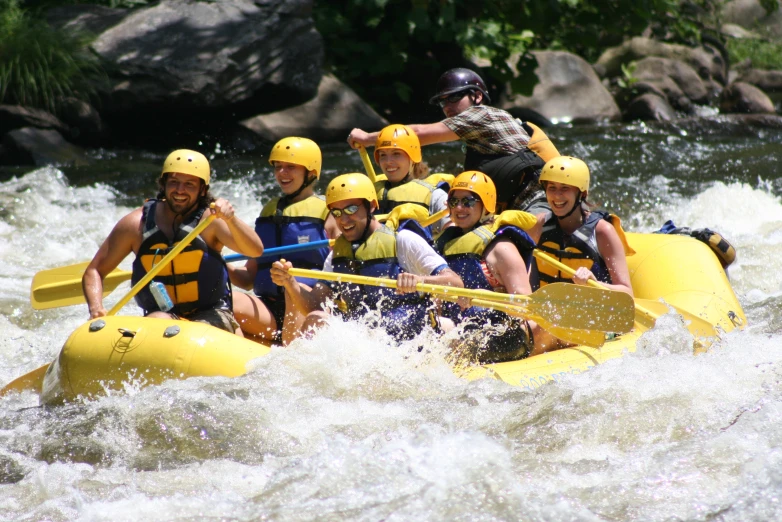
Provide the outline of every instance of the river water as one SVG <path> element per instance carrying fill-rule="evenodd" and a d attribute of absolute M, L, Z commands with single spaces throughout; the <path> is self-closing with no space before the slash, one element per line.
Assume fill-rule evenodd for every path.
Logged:
<path fill-rule="evenodd" d="M 662 318 L 636 353 L 532 391 L 492 380 L 462 381 L 450 371 L 437 338 L 426 340 L 432 351 L 421 356 L 414 344 L 398 346 L 360 324 L 335 321 L 313 340 L 275 349 L 241 378 L 197 378 L 145 388 L 133 383 L 123 392 L 44 410 L 30 391 L 0 398 L 0 520 L 166 521 L 179 520 L 530 520 L 534 521 L 669 520 L 765 521 L 782 519 L 782 283 L 782 132 L 725 121 L 717 125 L 593 126 L 552 130 L 561 152 L 586 159 L 593 171 L 590 200 L 621 215 L 627 230 L 649 232 L 672 218 L 677 225 L 717 229 L 737 247 L 738 259 L 730 269 L 731 281 L 749 319 L 749 328 L 729 334 L 706 355 L 691 356 L 689 335 L 674 321 Z M 93 151 L 94 165 L 82 168 L 4 169 L 0 179 L 0 385 L 51 361 L 73 329 L 88 319 L 85 305 L 33 312 L 28 299 L 31 277 L 40 270 L 89 260 L 116 221 L 150 195 L 163 155 L 121 151 Z M 241 217 L 250 222 L 275 189 L 265 157 L 232 158 L 219 149 L 211 153 L 215 170 L 214 192 L 233 201 Z M 362 168 L 357 154 L 340 145 L 326 146 L 324 178 Z M 434 171 L 454 171 L 461 154 L 457 145 L 424 150 Z M 111 306 L 128 290 L 123 285 L 107 301 Z M 121 314 L 140 313 L 132 303 Z"/>

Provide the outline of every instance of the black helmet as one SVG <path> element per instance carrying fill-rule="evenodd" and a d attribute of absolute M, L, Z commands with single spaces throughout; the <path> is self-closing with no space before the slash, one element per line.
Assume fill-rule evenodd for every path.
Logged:
<path fill-rule="evenodd" d="M 480 76 L 470 69 L 462 68 L 456 68 L 447 71 L 441 75 L 437 82 L 437 93 L 429 100 L 430 104 L 437 105 L 438 99 L 444 96 L 466 90 L 477 90 L 481 92 L 486 102 L 491 103 L 491 100 L 484 82 Z"/>

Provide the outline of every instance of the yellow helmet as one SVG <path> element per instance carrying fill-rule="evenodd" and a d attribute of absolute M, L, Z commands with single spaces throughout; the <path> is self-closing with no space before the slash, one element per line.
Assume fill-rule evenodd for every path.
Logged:
<path fill-rule="evenodd" d="M 577 187 L 581 192 L 588 193 L 589 188 L 590 176 L 589 170 L 587 166 L 582 160 L 568 156 L 561 156 L 550 159 L 544 166 L 539 177 L 540 182 L 550 181 Z"/>
<path fill-rule="evenodd" d="M 161 177 L 168 173 L 180 173 L 195 176 L 203 180 L 207 186 L 210 184 L 210 166 L 206 157 L 202 154 L 195 151 L 184 149 L 174 151 L 168 155 L 164 162 L 161 174 Z"/>
<path fill-rule="evenodd" d="M 380 149 L 400 149 L 407 153 L 413 163 L 420 163 L 422 160 L 421 146 L 418 138 L 414 131 L 409 126 L 398 124 L 393 124 L 382 129 L 379 133 L 375 144 L 374 157 L 377 163 Z"/>
<path fill-rule="evenodd" d="M 465 190 L 475 193 L 481 200 L 486 211 L 490 213 L 494 213 L 496 209 L 496 203 L 497 197 L 495 184 L 488 175 L 478 171 L 465 171 L 457 176 L 452 182 L 449 194 L 456 190 Z"/>
<path fill-rule="evenodd" d="M 319 179 L 322 163 L 322 157 L 321 150 L 315 142 L 307 138 L 295 137 L 286 137 L 277 142 L 272 149 L 269 159 L 269 163 L 273 165 L 273 161 L 281 161 L 298 165 L 304 166 L 307 171 L 315 171 L 315 177 Z"/>
<path fill-rule="evenodd" d="M 326 200 L 327 206 L 337 202 L 352 199 L 364 199 L 377 204 L 377 195 L 373 184 L 366 175 L 358 173 L 351 173 L 338 176 L 331 181 L 328 186 L 326 192 Z"/>

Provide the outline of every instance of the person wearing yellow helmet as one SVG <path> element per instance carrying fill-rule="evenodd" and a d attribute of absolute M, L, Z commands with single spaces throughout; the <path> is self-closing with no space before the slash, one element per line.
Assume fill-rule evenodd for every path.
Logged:
<path fill-rule="evenodd" d="M 283 195 L 273 199 L 264 205 L 255 224 L 255 230 L 266 248 L 286 246 L 319 241 L 337 237 L 339 233 L 334 220 L 329 214 L 323 197 L 315 194 L 314 185 L 320 176 L 322 165 L 321 150 L 314 141 L 300 137 L 286 137 L 276 143 L 271 150 L 268 162 L 273 166 L 275 179 Z M 271 265 L 281 256 L 269 256 L 262 259 L 249 259 L 243 267 L 228 267 L 233 285 L 246 290 L 252 290 L 252 294 L 234 290 L 234 313 L 245 335 L 264 342 L 281 342 L 286 345 L 294 338 L 304 318 L 286 299 L 282 289 L 272 282 L 270 272 Z M 286 258 L 302 268 L 321 269 L 329 251 L 328 247 L 287 254 Z M 309 279 L 299 279 L 301 283 L 311 286 L 317 281 Z"/>
<path fill-rule="evenodd" d="M 590 180 L 589 168 L 582 160 L 568 156 L 559 156 L 548 161 L 541 172 L 540 180 L 552 211 L 538 216 L 538 223 L 531 234 L 538 244 L 538 248 L 577 270 L 572 279 L 555 268 L 542 262 L 535 262 L 540 285 L 562 281 L 585 285 L 589 279 L 604 283 L 607 287 L 633 295 L 626 255 L 634 253 L 628 246 L 618 217 L 605 212 L 589 210 L 593 206 L 587 202 Z"/>
<path fill-rule="evenodd" d="M 211 171 L 208 159 L 196 151 L 182 149 L 172 152 L 165 160 L 161 174 L 158 179 L 159 191 L 157 198 L 149 200 L 142 206 L 120 219 L 99 249 L 85 271 L 82 282 L 91 320 L 108 314 L 103 304 L 103 279 L 132 251 L 136 256 L 133 264 L 131 281 L 134 285 L 181 240 L 212 212 L 217 218 L 165 268 L 152 281 L 162 283 L 174 307 L 164 312 L 148 286 L 136 294 L 136 301 L 147 317 L 168 318 L 180 318 L 207 323 L 232 332 L 238 331 L 232 311 L 231 289 L 226 264 L 221 255 L 224 246 L 247 256 L 260 256 L 263 251 L 263 244 L 251 227 L 236 217 L 234 207 L 225 199 L 212 197 L 209 191 Z"/>
<path fill-rule="evenodd" d="M 329 313 L 326 309 L 327 302 L 338 294 L 347 305 L 346 315 L 349 320 L 365 315 L 367 310 L 381 311 L 380 325 L 397 340 L 410 339 L 420 332 L 433 317 L 429 300 L 418 295 L 415 284 L 422 283 L 462 287 L 462 281 L 422 237 L 409 230 L 396 231 L 374 219 L 373 214 L 378 208 L 377 194 L 371 181 L 364 174 L 350 173 L 333 178 L 326 191 L 326 203 L 341 232 L 323 266 L 323 271 L 397 279 L 397 291 L 373 286 L 318 282 L 312 287 L 301 284 L 288 273 L 293 264 L 288 261 L 276 261 L 272 267 L 270 276 L 276 284 L 284 288 L 286 295 L 306 317 L 301 330 L 306 332 L 323 324 Z"/>
<path fill-rule="evenodd" d="M 509 210 L 496 215 L 496 189 L 491 179 L 484 173 L 477 171 L 465 171 L 455 178 L 450 189 L 448 203 L 453 226 L 446 229 L 437 239 L 435 248 L 462 279 L 466 288 L 525 295 L 531 293 L 528 268 L 535 244 L 526 231 L 535 225 L 537 219 L 529 213 Z M 481 363 L 500 362 L 520 359 L 546 350 L 547 343 L 538 324 L 499 311 L 469 306 L 471 301 L 462 299 L 458 304 L 444 303 L 443 315 L 464 329 L 458 347 L 458 354 Z"/>
<path fill-rule="evenodd" d="M 516 119 L 506 111 L 486 105 L 491 102 L 487 88 L 482 78 L 471 69 L 457 68 L 445 72 L 438 81 L 436 94 L 430 99 L 430 103 L 440 106 L 446 118 L 438 123 L 410 125 L 423 146 L 442 142 L 461 141 L 466 149 L 464 170 L 478 170 L 490 176 L 497 187 L 499 209 L 512 208 L 536 213 L 548 211 L 546 201 L 538 183 L 538 176 L 545 161 L 560 154 L 542 130 L 533 124 Z M 348 142 L 352 147 L 373 145 L 379 133 L 368 133 L 360 129 L 353 129 L 348 137 Z"/>
<path fill-rule="evenodd" d="M 387 214 L 400 204 L 411 203 L 425 207 L 429 214 L 434 214 L 446 208 L 447 193 L 439 185 L 435 186 L 420 178 L 428 172 L 428 167 L 422 168 L 425 164 L 422 159 L 421 147 L 417 135 L 406 125 L 393 124 L 386 127 L 379 132 L 375 145 L 374 159 L 388 179 L 375 182 L 380 213 Z M 423 229 L 415 220 L 405 220 L 399 225 L 417 232 L 430 241 L 449 224 L 448 218 L 444 218 Z"/>

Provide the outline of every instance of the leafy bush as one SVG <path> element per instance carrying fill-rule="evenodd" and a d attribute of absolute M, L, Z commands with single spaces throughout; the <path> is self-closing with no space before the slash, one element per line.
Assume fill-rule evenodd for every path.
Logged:
<path fill-rule="evenodd" d="M 653 20 L 661 34 L 682 34 L 688 39 L 697 38 L 697 26 L 680 20 L 681 8 L 678 0 L 332 0 L 315 2 L 313 14 L 317 28 L 324 37 L 328 64 L 338 77 L 347 83 L 372 105 L 384 108 L 386 116 L 397 121 L 419 121 L 441 117 L 440 111 L 427 109 L 426 103 L 440 74 L 449 68 L 469 65 L 469 59 L 481 58 L 490 61 L 492 65 L 480 71 L 489 84 L 500 85 L 510 81 L 514 92 L 529 93 L 534 85 L 536 64 L 528 50 L 548 48 L 573 52 L 593 62 L 606 47 L 620 44 L 624 39 L 641 34 Z M 717 0 L 693 0 L 706 4 Z M 508 63 L 512 55 L 516 63 Z"/>
<path fill-rule="evenodd" d="M 96 56 L 92 55 L 87 48 L 88 39 L 81 35 L 73 35 L 53 29 L 43 21 L 35 18 L 19 7 L 17 0 L 0 0 L 0 103 L 15 104 L 42 108 L 55 112 L 59 101 L 63 97 L 73 97 L 87 99 L 95 95 L 97 86 L 106 78 Z"/>
<path fill-rule="evenodd" d="M 731 63 L 738 63 L 748 58 L 750 59 L 753 67 L 759 69 L 777 70 L 782 69 L 782 44 L 758 39 L 732 39 L 727 42 L 726 47 L 729 53 Z"/>

